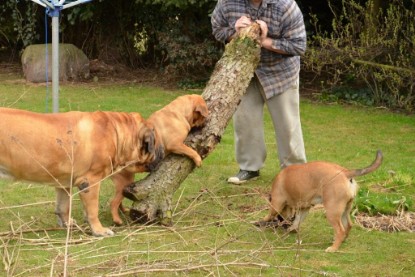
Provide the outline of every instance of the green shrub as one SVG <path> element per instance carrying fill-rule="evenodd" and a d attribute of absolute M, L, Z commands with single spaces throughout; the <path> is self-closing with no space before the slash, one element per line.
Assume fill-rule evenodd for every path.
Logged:
<path fill-rule="evenodd" d="M 206 37 L 207 30 L 198 36 L 198 33 L 202 30 L 196 31 L 198 28 L 195 21 L 189 21 L 179 20 L 175 18 L 170 18 L 166 23 L 161 30 L 156 31 L 157 42 L 155 46 L 157 51 L 161 54 L 159 58 L 159 64 L 166 73 L 170 75 L 190 78 L 193 77 L 205 77 L 209 76 L 215 64 L 220 57 L 222 52 L 216 42 Z"/>
<path fill-rule="evenodd" d="M 39 5 L 32 2 L 26 4 L 24 1 L 4 0 L 0 5 L 0 46 L 6 46 L 14 48 L 18 45 L 24 47 L 31 44 L 40 38 L 37 28 L 37 20 L 36 16 Z"/>
<path fill-rule="evenodd" d="M 393 193 L 388 193 L 386 194 L 373 192 L 366 188 L 359 189 L 358 195 L 355 202 L 356 207 L 359 212 L 364 212 L 370 215 L 384 214 L 385 215 L 395 215 L 402 211 L 407 211 L 413 208 L 413 203 L 411 198 L 404 195 Z"/>
<path fill-rule="evenodd" d="M 310 41 L 310 46 L 303 61 L 305 70 L 312 72 L 324 80 L 324 84 L 328 90 L 338 87 L 350 86 L 370 89 L 371 102 L 364 96 L 364 102 L 412 111 L 415 111 L 415 52 L 414 48 L 415 36 L 415 0 L 402 1 L 398 0 L 390 0 L 387 9 L 375 8 L 373 0 L 369 0 L 364 5 L 354 1 L 343 1 L 343 7 L 341 11 L 333 11 L 334 16 L 331 33 L 323 32 L 319 29 L 318 20 L 314 17 L 315 34 Z"/>

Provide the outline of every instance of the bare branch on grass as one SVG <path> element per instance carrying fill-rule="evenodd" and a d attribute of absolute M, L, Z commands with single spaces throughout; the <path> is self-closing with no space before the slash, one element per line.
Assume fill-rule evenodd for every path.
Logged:
<path fill-rule="evenodd" d="M 26 207 L 39 205 L 52 204 L 56 202 L 54 201 L 43 201 L 41 202 L 31 203 L 19 205 L 15 205 L 11 206 L 0 207 L 0 210 L 8 210 L 17 208 L 18 209 Z"/>

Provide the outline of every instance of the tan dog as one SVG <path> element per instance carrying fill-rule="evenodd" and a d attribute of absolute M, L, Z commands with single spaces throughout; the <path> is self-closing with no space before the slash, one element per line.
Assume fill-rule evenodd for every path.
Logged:
<path fill-rule="evenodd" d="M 85 216 L 95 236 L 105 236 L 114 235 L 111 230 L 103 227 L 98 218 L 98 207 L 100 183 L 104 178 L 112 174 L 114 179 L 139 171 L 143 171 L 150 163 L 157 163 L 163 158 L 164 152 L 154 128 L 137 113 L 97 112 L 72 112 L 53 114 L 43 114 L 20 110 L 0 108 L 0 177 L 5 177 L 41 183 L 48 183 L 56 187 L 57 197 L 56 212 L 60 225 L 65 225 L 69 223 L 69 189 L 71 185 L 76 186 L 81 190 L 79 194 L 84 208 Z"/>
<path fill-rule="evenodd" d="M 269 213 L 264 219 L 265 222 L 273 221 L 277 215 L 281 215 L 285 219 L 290 219 L 295 215 L 294 221 L 288 231 L 298 230 L 300 224 L 306 216 L 311 206 L 322 203 L 326 211 L 326 217 L 335 230 L 335 239 L 333 245 L 327 248 L 325 252 L 332 252 L 337 251 L 342 242 L 345 240 L 351 230 L 352 224 L 350 217 L 353 199 L 355 198 L 358 187 L 353 177 L 364 175 L 374 171 L 382 164 L 382 154 L 379 150 L 375 160 L 368 168 L 353 170 L 349 170 L 336 164 L 319 161 L 302 164 L 288 166 L 279 173 L 272 184 L 270 209 Z"/>
<path fill-rule="evenodd" d="M 193 160 L 196 166 L 200 167 L 202 162 L 200 155 L 194 150 L 183 143 L 192 127 L 199 127 L 203 126 L 208 115 L 208 108 L 203 98 L 199 95 L 194 94 L 192 95 L 185 95 L 179 97 L 163 108 L 153 113 L 147 120 L 152 123 L 159 133 L 166 154 L 173 153 L 187 156 Z"/>
<path fill-rule="evenodd" d="M 208 108 L 203 98 L 199 95 L 192 94 L 194 95 L 185 95 L 177 98 L 161 109 L 155 112 L 146 120 L 155 127 L 163 145 L 166 157 L 170 153 L 185 155 L 192 159 L 199 168 L 203 162 L 200 156 L 196 151 L 184 144 L 184 142 L 191 128 L 203 126 L 208 115 Z M 123 182 L 117 185 L 115 198 L 111 205 L 111 210 L 114 218 L 117 218 L 116 214 L 118 215 L 118 208 L 121 204 L 124 197 L 122 193 L 123 189 L 130 183 Z M 119 216 L 117 221 L 113 220 L 117 224 L 123 224 Z"/>

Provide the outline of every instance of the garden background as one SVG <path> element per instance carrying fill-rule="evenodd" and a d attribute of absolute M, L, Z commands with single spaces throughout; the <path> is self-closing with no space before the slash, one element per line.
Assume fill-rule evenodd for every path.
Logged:
<path fill-rule="evenodd" d="M 117 236 L 103 239 L 91 237 L 82 221 L 82 213 L 79 200 L 75 198 L 74 216 L 81 225 L 67 236 L 65 230 L 57 228 L 54 212 L 54 189 L 44 185 L 0 180 L 0 231 L 2 264 L 0 276 L 58 276 L 65 272 L 72 276 L 134 276 L 142 274 L 167 275 L 208 275 L 357 276 L 414 276 L 414 171 L 415 166 L 414 69 L 415 53 L 414 0 L 352 1 L 331 3 L 326 1 L 297 1 L 304 12 L 308 31 L 309 47 L 303 60 L 301 78 L 301 113 L 308 160 L 328 160 L 350 168 L 364 167 L 373 160 L 377 149 L 382 149 L 384 156 L 382 167 L 372 174 L 358 178 L 360 189 L 353 212 L 355 227 L 338 253 L 328 254 L 323 251 L 332 242 L 332 229 L 325 219 L 323 210 L 315 209 L 306 220 L 299 233 L 286 236 L 281 229 L 258 228 L 252 223 L 266 215 L 266 197 L 273 178 L 278 171 L 271 120 L 265 117 L 268 158 L 258 180 L 242 186 L 230 186 L 225 180 L 237 170 L 233 149 L 233 128 L 229 126 L 216 150 L 185 181 L 174 196 L 174 225 L 170 227 L 130 224 L 114 228 Z M 216 1 L 104 1 L 83 5 L 65 12 L 61 20 L 61 41 L 75 44 L 85 52 L 90 60 L 100 64 L 101 69 L 82 82 L 68 82 L 61 84 L 60 113 L 71 110 L 92 111 L 99 110 L 140 112 L 145 118 L 180 95 L 201 92 L 223 50 L 223 46 L 215 42 L 210 33 L 209 14 Z M 26 45 L 45 42 L 45 17 L 43 9 L 28 1 L 5 0 L 0 5 L 0 106 L 46 112 L 50 99 L 46 85 L 25 82 L 19 63 L 20 54 Z M 112 183 L 104 184 L 100 200 L 100 218 L 105 225 L 112 225 L 108 204 L 113 192 Z"/>

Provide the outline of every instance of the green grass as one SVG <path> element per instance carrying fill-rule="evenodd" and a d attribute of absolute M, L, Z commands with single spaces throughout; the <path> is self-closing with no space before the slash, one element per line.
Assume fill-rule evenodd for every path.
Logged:
<path fill-rule="evenodd" d="M 266 215 L 266 203 L 262 196 L 269 192 L 272 180 L 279 169 L 272 126 L 267 114 L 265 119 L 268 158 L 258 180 L 242 186 L 233 186 L 226 183 L 226 178 L 238 171 L 233 152 L 233 130 L 231 124 L 227 129 L 220 144 L 204 161 L 203 166 L 195 170 L 183 183 L 174 196 L 174 227 L 128 225 L 114 228 L 116 235 L 110 238 L 94 238 L 88 235 L 88 227 L 82 224 L 82 230 L 71 231 L 68 249 L 68 271 L 70 276 L 140 276 L 146 273 L 159 276 L 183 275 L 246 276 L 413 276 L 415 263 L 414 247 L 415 238 L 412 232 L 388 233 L 365 229 L 356 225 L 338 253 L 331 254 L 323 252 L 331 243 L 333 232 L 321 210 L 313 211 L 305 221 L 299 234 L 286 235 L 280 230 L 256 228 L 252 223 Z M 372 174 L 357 178 L 362 190 L 356 202 L 371 203 L 380 210 L 387 205 L 365 198 L 373 195 L 381 199 L 407 199 L 409 209 L 413 210 L 415 156 L 415 118 L 381 109 L 320 104 L 302 100 L 302 120 L 308 160 L 327 160 L 352 168 L 365 167 L 373 161 L 377 149 L 383 149 L 384 161 L 380 169 Z M 62 271 L 65 251 L 66 231 L 57 229 L 54 212 L 54 189 L 43 185 L 0 180 L 0 230 L 2 265 L 0 269 L 0 276 L 58 276 Z M 61 85 L 60 111 L 79 110 L 85 111 L 102 110 L 139 112 L 146 117 L 186 91 L 168 91 L 158 88 L 125 83 L 119 84 L 86 83 L 77 85 L 67 84 Z M 0 76 L 0 105 L 42 112 L 46 110 L 44 85 L 27 85 L 18 78 Z M 111 225 L 109 202 L 113 193 L 112 183 L 104 182 L 100 199 L 100 219 L 104 225 Z M 82 223 L 82 212 L 79 199 L 75 197 L 73 214 L 78 223 Z M 124 204 L 128 207 L 132 202 L 125 199 Z M 357 207 L 364 211 L 365 203 Z"/>

